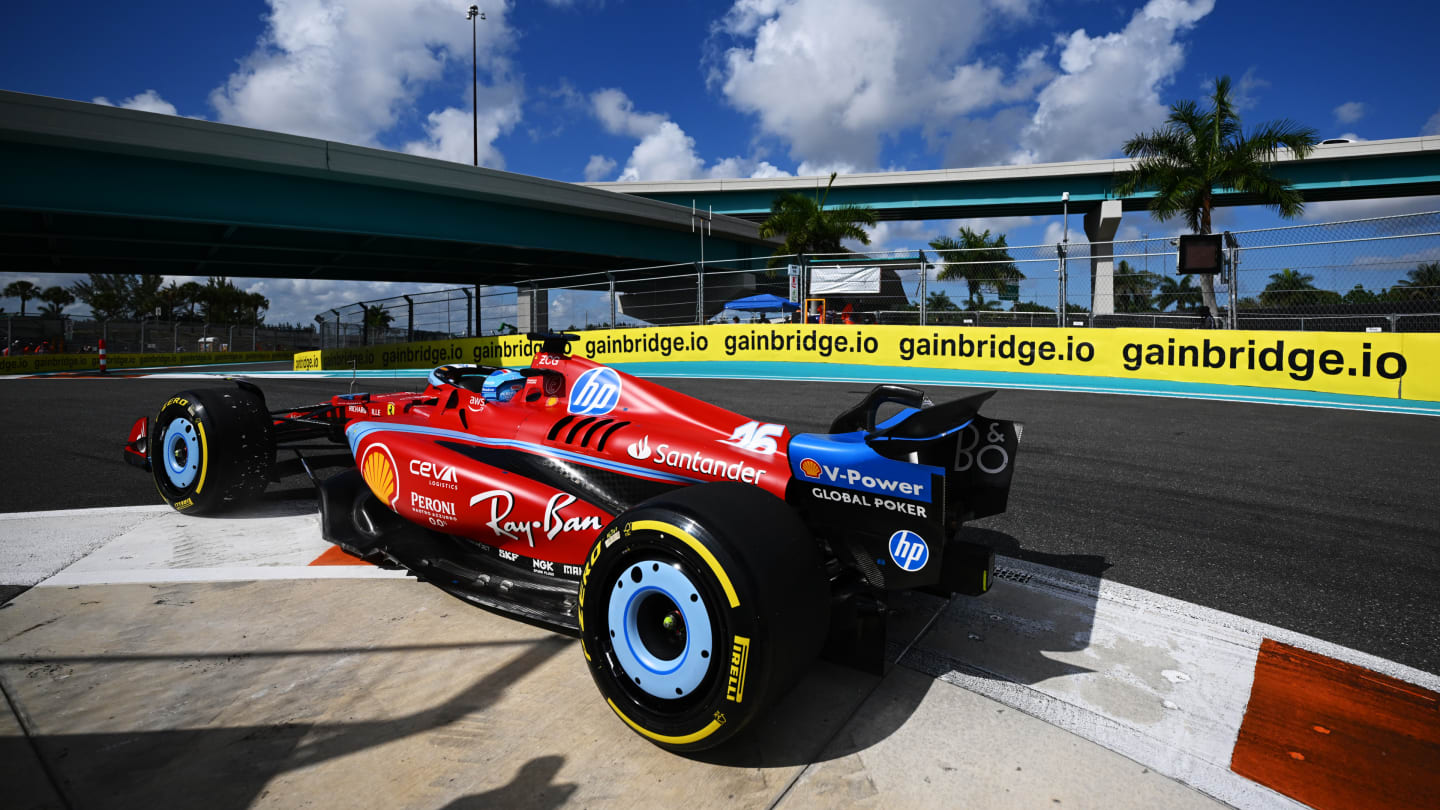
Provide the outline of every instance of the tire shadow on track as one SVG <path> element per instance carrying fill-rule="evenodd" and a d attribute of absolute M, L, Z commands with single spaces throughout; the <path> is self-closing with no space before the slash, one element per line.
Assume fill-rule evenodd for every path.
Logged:
<path fill-rule="evenodd" d="M 1003 682 L 1031 685 L 1050 679 L 1084 674 L 1093 670 L 1055 660 L 1051 655 L 1084 651 L 1091 643 L 1101 576 L 1111 565 L 1099 555 L 1061 555 L 1025 550 L 1013 536 L 997 531 L 967 526 L 963 531 L 964 539 L 990 546 L 996 554 L 1080 574 L 1080 586 L 1071 592 L 1058 612 L 1053 604 L 1035 604 L 1030 615 L 991 615 L 986 602 L 996 591 L 1027 580 L 1027 574 L 1009 569 L 998 559 L 991 593 L 980 597 L 954 596 L 948 599 L 917 593 L 893 594 L 887 628 L 886 676 L 871 675 L 826 661 L 817 662 L 788 695 L 727 746 L 690 755 L 695 759 L 717 765 L 748 768 L 800 765 L 847 757 L 883 742 L 909 721 L 935 684 L 933 680 L 951 669 Z M 955 637 L 980 641 L 981 637 L 955 625 L 957 618 L 975 615 L 988 620 L 1032 625 L 1034 631 L 1020 634 L 1026 645 L 1005 650 L 1004 666 L 993 670 L 966 661 L 963 656 L 937 656 L 929 647 L 952 648 Z M 899 677 L 901 669 L 926 677 Z"/>

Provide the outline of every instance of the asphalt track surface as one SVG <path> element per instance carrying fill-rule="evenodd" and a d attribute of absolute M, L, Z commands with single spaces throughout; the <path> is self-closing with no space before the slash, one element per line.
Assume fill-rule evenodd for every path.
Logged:
<path fill-rule="evenodd" d="M 1440 421 L 1434 417 L 1148 397 L 1002 390 L 985 406 L 985 413 L 1026 423 L 1008 512 L 967 526 L 970 537 L 993 545 L 1000 553 L 1118 582 L 1300 632 L 1430 672 L 1440 671 Z M 0 380 L 0 452 L 8 462 L 0 495 L 0 512 L 150 504 L 159 502 L 148 476 L 122 462 L 120 449 L 130 424 L 179 390 L 211 384 L 207 381 L 119 378 Z M 864 395 L 868 387 L 856 383 L 760 382 L 665 379 L 663 384 L 761 420 L 784 423 L 796 432 L 825 431 L 833 416 Z M 307 404 L 349 390 L 348 380 L 260 380 L 272 407 Z M 359 391 L 415 390 L 420 380 L 361 380 Z M 271 497 L 311 497 L 296 480 Z M 936 402 L 963 394 L 966 389 L 930 387 Z"/>

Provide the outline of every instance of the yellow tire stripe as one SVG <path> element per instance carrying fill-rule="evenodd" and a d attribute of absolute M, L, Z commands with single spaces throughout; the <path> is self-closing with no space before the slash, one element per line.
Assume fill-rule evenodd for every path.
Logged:
<path fill-rule="evenodd" d="M 200 493 L 204 486 L 208 463 L 207 442 L 204 428 L 202 423 L 197 420 L 196 424 L 199 432 L 201 460 L 199 481 L 195 489 L 196 495 Z"/>
<path fill-rule="evenodd" d="M 680 736 L 670 736 L 657 734 L 646 729 L 637 724 L 625 715 L 616 705 L 613 701 L 607 698 L 607 702 L 615 713 L 628 725 L 637 732 L 657 742 L 674 745 L 680 745 L 692 743 L 708 737 L 721 727 L 722 723 L 713 720 L 705 727 L 698 731 L 691 734 Z"/>
<path fill-rule="evenodd" d="M 642 520 L 631 523 L 631 528 L 635 530 L 650 529 L 674 536 L 686 543 L 711 569 L 720 583 L 728 598 L 730 607 L 734 608 L 739 606 L 739 599 L 730 579 L 711 552 L 691 535 L 683 530 L 671 524 L 655 520 Z"/>

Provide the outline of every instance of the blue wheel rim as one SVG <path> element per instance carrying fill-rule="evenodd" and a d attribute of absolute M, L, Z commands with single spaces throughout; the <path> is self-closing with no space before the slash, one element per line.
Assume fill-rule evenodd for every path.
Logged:
<path fill-rule="evenodd" d="M 654 697 L 672 700 L 691 695 L 704 680 L 713 659 L 713 630 L 702 593 L 684 572 L 669 562 L 647 559 L 627 565 L 612 587 L 607 612 L 610 641 L 617 661 L 632 684 Z M 683 622 L 684 642 L 677 654 L 669 655 L 647 643 L 641 628 L 642 607 L 653 613 L 658 605 L 666 608 L 665 613 L 678 616 Z"/>
<path fill-rule="evenodd" d="M 161 444 L 161 457 L 162 467 L 166 478 L 173 487 L 183 489 L 191 485 L 197 476 L 201 457 L 198 434 L 194 425 L 188 418 L 177 418 L 169 423 Z"/>

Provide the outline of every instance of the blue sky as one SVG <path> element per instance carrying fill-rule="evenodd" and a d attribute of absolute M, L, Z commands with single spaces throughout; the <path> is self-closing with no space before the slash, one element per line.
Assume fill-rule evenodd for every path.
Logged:
<path fill-rule="evenodd" d="M 1160 124 L 1170 101 L 1201 97 L 1215 76 L 1231 75 L 1240 90 L 1248 123 L 1287 117 L 1316 128 L 1321 136 L 1378 139 L 1440 134 L 1440 76 L 1430 56 L 1440 11 L 1432 2 L 1237 2 L 1222 0 L 1152 0 L 1148 3 L 1023 0 L 740 0 L 733 2 L 547 1 L 480 4 L 488 19 L 478 24 L 482 163 L 489 166 L 561 180 L 668 179 L 975 166 L 1113 157 L 1126 137 Z M 219 3 L 13 3 L 0 34 L 0 88 L 185 115 L 469 162 L 471 154 L 470 35 L 464 3 L 432 0 L 249 0 Z M 401 291 L 397 286 L 245 281 L 272 298 L 271 321 L 309 322 L 313 313 L 343 302 Z M 1431 198 L 1311 205 L 1307 221 L 1440 208 Z M 879 247 L 919 247 L 960 222 L 883 223 L 873 235 Z M 1050 241 L 1059 221 L 1039 217 L 974 223 L 1006 232 L 1012 245 Z M 1231 229 L 1274 223 L 1267 213 L 1233 210 L 1219 224 Z M 1179 229 L 1129 214 L 1120 237 Z"/>

